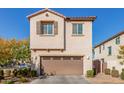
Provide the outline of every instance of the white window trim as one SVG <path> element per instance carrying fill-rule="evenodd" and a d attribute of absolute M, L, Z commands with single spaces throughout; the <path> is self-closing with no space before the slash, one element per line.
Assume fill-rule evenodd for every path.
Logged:
<path fill-rule="evenodd" d="M 75 36 L 82 36 L 83 34 L 84 27 L 84 23 L 73 23 L 73 24 L 71 25 L 74 26 L 72 25 L 74 24 L 78 25 L 76 26 L 76 30 L 77 30 L 75 34 L 74 34 L 72 30 L 72 35 Z M 78 28 L 79 24 L 83 25 L 82 26 L 82 34 L 78 34 Z"/>
<path fill-rule="evenodd" d="M 116 38 L 115 41 L 116 45 L 120 45 L 120 36 Z"/>
<path fill-rule="evenodd" d="M 112 56 L 112 46 L 109 46 L 108 49 L 108 56 Z M 110 55 L 109 53 L 110 51 Z"/>
<path fill-rule="evenodd" d="M 43 33 L 43 35 L 45 35 L 45 36 L 53 36 L 54 35 L 54 24 L 52 24 L 52 34 L 48 34 L 48 25 L 47 25 L 47 33 L 46 33 L 45 34 Z M 48 23 L 49 24 L 49 23 Z"/>

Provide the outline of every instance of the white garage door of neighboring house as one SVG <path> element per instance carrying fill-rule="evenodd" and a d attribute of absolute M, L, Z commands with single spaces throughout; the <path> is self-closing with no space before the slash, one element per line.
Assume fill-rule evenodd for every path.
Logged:
<path fill-rule="evenodd" d="M 60 57 L 56 56 L 57 57 L 41 57 L 41 65 L 43 66 L 45 73 L 59 75 L 82 75 L 83 73 L 83 57 L 79 56 L 69 57 L 71 56 L 67 57 L 69 56 L 64 57 Z"/>

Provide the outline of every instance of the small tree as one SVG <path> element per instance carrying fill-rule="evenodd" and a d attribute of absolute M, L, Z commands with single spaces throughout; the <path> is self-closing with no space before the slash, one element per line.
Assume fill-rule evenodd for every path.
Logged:
<path fill-rule="evenodd" d="M 121 64 L 123 65 L 124 63 L 124 46 L 120 46 L 119 55 L 117 56 L 119 60 L 120 59 L 121 60 L 120 63 Z"/>
<path fill-rule="evenodd" d="M 11 41 L 12 43 L 11 42 L 12 48 L 11 47 L 12 51 L 13 59 L 15 59 L 17 61 L 29 61 L 30 59 L 30 51 L 29 44 L 30 46 L 29 42 L 29 38 L 28 40 L 19 40 L 17 41 L 13 40 Z"/>
<path fill-rule="evenodd" d="M 11 39 L 13 40 L 7 40 L 0 38 L 0 66 L 7 66 L 12 64 L 12 63 L 16 64 L 14 63 L 18 63 L 18 61 L 26 61 L 30 62 L 30 54 L 31 56 L 30 51 L 29 44 L 30 46 L 29 41 L 29 39 L 21 40 Z"/>
<path fill-rule="evenodd" d="M 10 61 L 12 57 L 11 52 L 10 42 L 8 40 L 0 39 L 0 65 L 7 65 L 9 61 L 9 59 Z"/>

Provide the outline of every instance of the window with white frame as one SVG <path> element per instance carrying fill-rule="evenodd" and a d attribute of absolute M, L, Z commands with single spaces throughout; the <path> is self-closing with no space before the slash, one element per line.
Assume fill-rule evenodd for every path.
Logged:
<path fill-rule="evenodd" d="M 73 30 L 72 34 L 75 35 L 82 35 L 83 33 L 83 24 L 78 23 L 74 23 L 73 26 Z"/>
<path fill-rule="evenodd" d="M 103 43 L 103 51 L 105 49 L 105 45 Z"/>
<path fill-rule="evenodd" d="M 101 46 L 99 46 L 99 54 L 101 54 Z"/>
<path fill-rule="evenodd" d="M 41 30 L 44 35 L 53 35 L 54 33 L 54 24 L 52 23 L 43 23 L 41 26 Z"/>
<path fill-rule="evenodd" d="M 110 45 L 108 48 L 108 56 L 112 55 L 112 47 Z"/>
<path fill-rule="evenodd" d="M 92 57 L 95 58 L 95 50 L 93 48 Z"/>
<path fill-rule="evenodd" d="M 115 39 L 116 41 L 117 46 L 119 43 L 120 45 L 120 37 L 118 37 Z"/>

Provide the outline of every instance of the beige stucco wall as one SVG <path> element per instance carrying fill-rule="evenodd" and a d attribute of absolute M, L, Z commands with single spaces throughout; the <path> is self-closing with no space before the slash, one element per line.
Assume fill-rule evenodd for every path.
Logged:
<path fill-rule="evenodd" d="M 111 69 L 113 68 L 111 67 L 115 67 L 118 71 L 119 70 L 120 73 L 123 67 L 124 69 L 124 65 L 122 65 L 121 66 L 120 61 L 117 57 L 117 56 L 119 53 L 119 46 L 124 45 L 124 34 L 120 36 L 120 44 L 118 45 L 116 45 L 115 40 L 117 38 L 114 38 L 114 39 L 110 41 L 105 43 L 104 46 L 105 46 L 105 50 L 102 49 L 103 47 L 103 45 L 101 45 L 101 50 L 101 54 L 99 54 L 99 47 L 95 48 L 95 56 L 94 61 L 96 59 L 100 59 L 100 61 L 103 57 L 106 63 L 107 61 L 107 67 Z M 110 56 L 108 56 L 108 47 L 111 46 L 112 46 L 112 55 Z"/>
<path fill-rule="evenodd" d="M 30 45 L 31 49 L 42 49 L 40 48 L 45 49 L 57 49 L 55 48 L 63 49 L 64 47 L 63 43 L 64 41 L 64 31 L 63 33 L 64 29 L 64 18 L 57 16 L 49 12 L 44 12 L 46 13 L 43 13 L 34 17 L 33 16 L 30 20 Z M 49 20 L 53 21 L 53 20 L 58 22 L 58 35 L 52 35 L 50 36 L 44 35 L 45 36 L 41 35 L 37 35 L 36 30 L 36 22 L 39 21 L 48 21 L 46 20 L 51 21 Z M 47 17 L 46 14 L 50 15 Z"/>
<path fill-rule="evenodd" d="M 40 60 L 40 56 L 84 56 L 83 65 L 84 65 L 83 69 L 84 67 L 83 73 L 86 74 L 86 71 L 90 69 L 92 69 L 92 22 L 87 21 L 77 22 L 65 22 L 65 43 L 64 41 L 64 19 L 56 15 L 49 13 L 48 12 L 49 16 L 50 17 L 46 17 L 45 14 L 41 14 L 35 17 L 31 18 L 30 23 L 30 44 L 31 42 L 30 46 L 33 50 L 33 48 L 38 49 L 36 48 L 40 49 L 45 48 L 47 49 L 52 48 L 63 49 L 65 44 L 65 50 L 63 52 L 56 50 L 58 51 L 52 51 L 52 50 L 48 52 L 49 51 L 36 50 L 38 51 L 31 51 L 31 54 L 33 61 L 36 65 L 36 69 L 38 69 Z M 43 19 L 44 20 L 54 20 L 58 21 L 59 24 L 58 29 L 58 35 L 54 36 L 38 36 L 36 33 L 36 21 L 41 20 Z M 82 23 L 84 24 L 83 31 L 83 35 L 81 36 L 73 36 L 72 33 L 72 23 Z"/>

